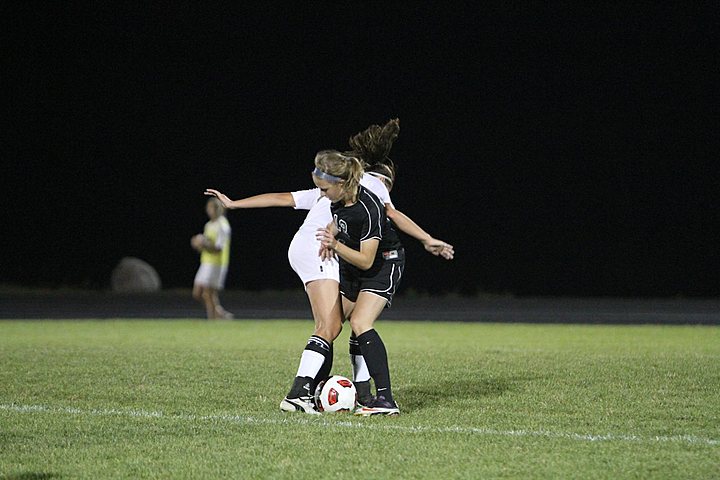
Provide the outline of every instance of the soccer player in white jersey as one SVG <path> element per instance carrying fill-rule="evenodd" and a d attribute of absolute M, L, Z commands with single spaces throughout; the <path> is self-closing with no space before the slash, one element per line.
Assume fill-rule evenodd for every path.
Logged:
<path fill-rule="evenodd" d="M 191 246 L 200 253 L 201 264 L 194 279 L 193 297 L 205 306 L 208 319 L 232 319 L 233 315 L 222 307 L 219 300 L 218 292 L 223 289 L 229 265 L 231 230 L 230 224 L 224 215 L 224 207 L 218 199 L 212 198 L 206 203 L 206 212 L 210 220 L 205 225 L 203 233 L 193 236 L 191 240 Z"/>

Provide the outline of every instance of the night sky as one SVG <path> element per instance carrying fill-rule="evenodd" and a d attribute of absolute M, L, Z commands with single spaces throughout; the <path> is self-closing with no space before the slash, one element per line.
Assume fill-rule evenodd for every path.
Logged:
<path fill-rule="evenodd" d="M 707 296 L 720 294 L 718 162 L 719 7 L 635 5 L 585 6 L 569 1 L 547 10 L 534 3 L 488 8 L 470 2 L 462 9 L 440 2 L 429 7 L 318 3 L 288 8 L 170 2 L 158 6 L 102 1 L 82 3 L 50 2 L 2 7 L 5 123 L 2 136 L 3 238 L 0 283 L 32 286 L 108 288 L 111 270 L 124 255 L 138 256 L 157 268 L 165 287 L 190 287 L 199 261 L 188 240 L 203 229 L 206 186 L 217 188 L 234 198 L 267 192 L 310 188 L 313 156 L 321 148 L 346 149 L 348 136 L 374 124 L 399 116 L 402 130 L 391 155 L 400 169 L 393 195 L 394 204 L 432 234 L 456 245 L 456 259 L 449 263 L 426 254 L 415 240 L 403 238 L 409 252 L 403 290 L 437 293 L 508 293 L 523 295 Z M 234 237 L 228 287 L 254 290 L 300 288 L 300 282 L 287 264 L 287 246 L 305 214 L 288 208 L 229 212 Z"/>

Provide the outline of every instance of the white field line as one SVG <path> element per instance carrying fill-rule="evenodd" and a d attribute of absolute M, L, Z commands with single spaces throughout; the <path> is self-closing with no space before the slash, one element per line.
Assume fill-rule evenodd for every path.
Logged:
<path fill-rule="evenodd" d="M 642 443 L 676 443 L 706 446 L 720 446 L 720 440 L 690 435 L 658 436 L 645 436 L 630 434 L 585 434 L 544 430 L 502 430 L 486 428 L 453 426 L 447 427 L 417 426 L 367 423 L 356 421 L 333 421 L 325 417 L 305 416 L 289 413 L 286 418 L 259 418 L 243 415 L 225 415 L 166 414 L 162 412 L 130 409 L 83 409 L 71 407 L 58 407 L 35 405 L 0 404 L 0 411 L 19 413 L 43 413 L 88 416 L 108 416 L 131 417 L 146 419 L 166 419 L 193 422 L 226 423 L 240 425 L 298 425 L 331 428 L 362 429 L 372 431 L 392 431 L 402 433 L 458 434 L 486 436 L 515 437 L 539 437 L 563 439 L 586 442 L 613 442 L 618 441 Z"/>

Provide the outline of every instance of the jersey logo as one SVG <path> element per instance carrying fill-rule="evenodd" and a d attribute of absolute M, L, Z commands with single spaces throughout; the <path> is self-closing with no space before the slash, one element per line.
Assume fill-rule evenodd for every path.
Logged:
<path fill-rule="evenodd" d="M 391 250 L 393 251 L 388 251 L 382 252 L 382 255 L 385 260 L 388 260 L 400 258 L 397 250 Z"/>
<path fill-rule="evenodd" d="M 347 223 L 342 219 L 338 219 L 338 217 L 336 213 L 334 216 L 334 220 L 337 227 L 340 231 L 346 234 L 347 234 Z"/>

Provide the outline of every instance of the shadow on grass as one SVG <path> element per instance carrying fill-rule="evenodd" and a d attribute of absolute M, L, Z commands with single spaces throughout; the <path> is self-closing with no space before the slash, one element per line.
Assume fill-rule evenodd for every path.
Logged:
<path fill-rule="evenodd" d="M 62 477 L 56 473 L 34 472 L 20 472 L 22 473 L 4 474 L 0 474 L 0 480 L 38 480 L 57 479 Z"/>
<path fill-rule="evenodd" d="M 398 391 L 401 397 L 402 407 L 409 409 L 422 409 L 449 403 L 447 399 L 475 399 L 483 397 L 498 397 L 519 383 L 523 383 L 531 378 L 522 378 L 518 377 L 508 378 L 472 378 L 464 377 L 455 379 L 444 379 L 436 382 L 403 388 Z"/>

